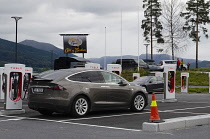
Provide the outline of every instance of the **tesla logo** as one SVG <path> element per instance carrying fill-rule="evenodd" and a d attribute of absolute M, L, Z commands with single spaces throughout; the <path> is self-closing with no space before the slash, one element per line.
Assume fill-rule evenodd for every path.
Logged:
<path fill-rule="evenodd" d="M 94 69 L 98 69 L 98 67 L 96 66 L 90 66 L 90 68 Z"/>
<path fill-rule="evenodd" d="M 112 69 L 119 69 L 119 67 L 112 67 Z"/>
<path fill-rule="evenodd" d="M 12 69 L 22 69 L 22 67 L 9 67 Z"/>

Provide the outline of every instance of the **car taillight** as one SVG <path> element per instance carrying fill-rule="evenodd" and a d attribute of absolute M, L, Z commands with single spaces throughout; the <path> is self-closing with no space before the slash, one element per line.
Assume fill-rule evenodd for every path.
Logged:
<path fill-rule="evenodd" d="M 49 89 L 58 90 L 65 90 L 67 89 L 59 85 L 51 85 L 47 88 Z"/>

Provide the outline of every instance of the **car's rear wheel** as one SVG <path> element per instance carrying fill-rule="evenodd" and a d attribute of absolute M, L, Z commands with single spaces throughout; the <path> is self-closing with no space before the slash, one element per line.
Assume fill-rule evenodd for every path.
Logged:
<path fill-rule="evenodd" d="M 131 110 L 137 112 L 139 112 L 143 110 L 146 104 L 146 100 L 143 94 L 141 93 L 137 93 L 132 100 L 131 105 Z"/>
<path fill-rule="evenodd" d="M 77 97 L 76 97 L 73 103 L 72 108 L 72 112 L 73 116 L 77 117 L 81 117 L 86 115 L 89 111 L 89 103 L 88 99 L 84 96 L 79 96 Z"/>

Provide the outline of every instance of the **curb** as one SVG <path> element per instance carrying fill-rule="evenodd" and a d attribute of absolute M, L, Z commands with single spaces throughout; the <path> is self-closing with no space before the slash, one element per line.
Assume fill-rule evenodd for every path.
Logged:
<path fill-rule="evenodd" d="M 169 130 L 176 129 L 186 128 L 191 127 L 205 125 L 209 125 L 210 123 L 210 114 L 206 115 L 192 116 L 187 117 L 183 117 L 168 119 L 162 120 L 166 122 L 158 123 L 154 123 L 144 122 L 142 126 L 143 127 L 143 131 L 147 131 L 158 132 Z"/>
<path fill-rule="evenodd" d="M 0 111 L 0 115 L 8 115 L 21 114 L 25 113 L 25 109 L 20 109 L 22 110 L 2 110 Z"/>

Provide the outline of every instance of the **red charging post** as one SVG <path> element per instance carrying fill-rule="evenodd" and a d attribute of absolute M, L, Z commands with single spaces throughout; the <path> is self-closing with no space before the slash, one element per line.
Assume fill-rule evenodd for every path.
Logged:
<path fill-rule="evenodd" d="M 189 83 L 188 81 L 189 77 L 189 73 L 185 72 L 182 72 L 181 75 L 181 92 L 186 93 L 188 93 Z"/>
<path fill-rule="evenodd" d="M 113 72 L 119 75 L 121 75 L 122 69 L 121 65 L 119 64 L 107 64 L 107 70 L 111 72 Z"/>
<path fill-rule="evenodd" d="M 87 63 L 89 64 L 85 64 L 85 68 L 88 69 L 100 69 L 100 64 L 94 63 Z"/>
<path fill-rule="evenodd" d="M 175 84 L 176 70 L 176 66 L 165 66 L 164 69 L 164 97 L 163 102 L 177 102 L 177 99 L 175 97 Z"/>
<path fill-rule="evenodd" d="M 5 64 L 4 71 L 3 82 L 4 80 L 3 84 L 5 84 L 4 88 L 3 88 L 5 95 L 4 109 L 7 110 L 22 110 L 22 101 L 21 97 L 23 88 L 23 80 L 25 72 L 25 65 L 21 64 Z"/>
<path fill-rule="evenodd" d="M 29 84 L 32 79 L 33 73 L 33 68 L 29 67 L 25 67 L 25 73 L 24 77 L 23 81 L 24 79 L 23 84 L 23 89 L 21 97 L 22 96 L 21 98 L 23 99 L 26 99 L 28 95 L 28 90 Z"/>

